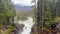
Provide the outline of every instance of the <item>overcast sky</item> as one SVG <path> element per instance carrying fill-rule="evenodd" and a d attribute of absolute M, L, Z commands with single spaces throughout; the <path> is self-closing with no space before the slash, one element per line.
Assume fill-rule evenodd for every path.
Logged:
<path fill-rule="evenodd" d="M 23 5 L 27 6 L 31 6 L 35 3 L 31 4 L 31 1 L 33 0 L 12 0 L 14 3 L 15 4 Z"/>

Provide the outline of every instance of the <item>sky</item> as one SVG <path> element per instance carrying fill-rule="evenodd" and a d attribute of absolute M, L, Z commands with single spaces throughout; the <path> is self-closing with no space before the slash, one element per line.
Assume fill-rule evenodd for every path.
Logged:
<path fill-rule="evenodd" d="M 16 4 L 24 6 L 31 6 L 35 4 L 30 2 L 33 0 L 11 0 L 15 3 L 13 4 Z"/>

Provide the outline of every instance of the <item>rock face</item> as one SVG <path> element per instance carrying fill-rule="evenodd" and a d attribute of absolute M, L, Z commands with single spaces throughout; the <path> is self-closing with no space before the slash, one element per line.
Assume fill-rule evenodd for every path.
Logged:
<path fill-rule="evenodd" d="M 35 24 L 31 29 L 31 34 L 37 34 L 37 30 Z"/>
<path fill-rule="evenodd" d="M 18 26 L 15 31 L 15 34 L 18 34 L 23 31 L 23 29 L 24 25 L 22 24 Z"/>

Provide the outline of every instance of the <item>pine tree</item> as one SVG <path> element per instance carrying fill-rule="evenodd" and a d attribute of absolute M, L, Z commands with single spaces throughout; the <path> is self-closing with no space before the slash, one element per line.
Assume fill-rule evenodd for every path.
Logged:
<path fill-rule="evenodd" d="M 37 21 L 38 30 L 38 34 L 42 34 L 43 30 L 42 32 L 44 20 L 44 4 L 45 0 L 38 0 L 37 12 L 37 19 L 36 17 Z"/>

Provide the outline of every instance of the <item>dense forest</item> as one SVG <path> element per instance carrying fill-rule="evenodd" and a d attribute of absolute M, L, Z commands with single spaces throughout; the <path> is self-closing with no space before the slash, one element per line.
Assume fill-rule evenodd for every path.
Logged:
<path fill-rule="evenodd" d="M 16 28 L 15 24 L 14 23 L 15 10 L 14 6 L 11 2 L 11 0 L 0 0 L 0 34 L 10 34 L 14 33 L 14 32 Z"/>
<path fill-rule="evenodd" d="M 60 34 L 60 0 L 38 0 L 37 5 L 37 9 L 35 4 L 35 7 L 33 9 L 34 11 L 33 12 L 35 20 L 36 25 L 32 27 L 36 30 L 33 30 L 32 34 Z M 35 2 L 36 2 L 36 1 L 35 0 Z"/>
<path fill-rule="evenodd" d="M 37 12 L 36 15 L 37 13 L 36 21 L 37 19 L 36 23 L 37 21 L 37 26 L 38 34 L 48 34 L 46 33 L 50 34 L 52 34 L 56 33 L 54 34 L 60 33 L 57 31 L 60 31 L 60 28 L 59 30 L 60 27 L 58 27 L 56 26 L 59 26 L 60 20 L 60 0 L 38 0 L 37 6 L 38 4 L 37 8 Z"/>
<path fill-rule="evenodd" d="M 35 22 L 35 25 L 34 23 L 31 29 L 31 34 L 60 34 L 60 0 L 38 0 L 37 5 L 32 6 L 32 10 L 30 11 L 24 11 L 26 12 L 22 11 L 18 12 L 17 15 L 17 20 L 26 20 L 28 16 L 29 17 L 33 17 L 33 22 Z M 12 0 L 0 0 L 0 34 L 18 34 L 15 32 L 19 32 L 17 31 L 16 30 L 17 26 L 16 25 L 14 22 L 14 17 L 16 16 L 16 12 L 14 4 L 10 1 Z M 20 24 L 19 26 L 17 23 L 18 27 L 22 29 L 20 26 Z M 34 0 L 32 1 L 36 3 L 36 1 Z M 27 29 L 27 28 L 28 27 L 24 28 Z M 24 26 L 24 25 L 23 24 L 23 26 Z"/>

